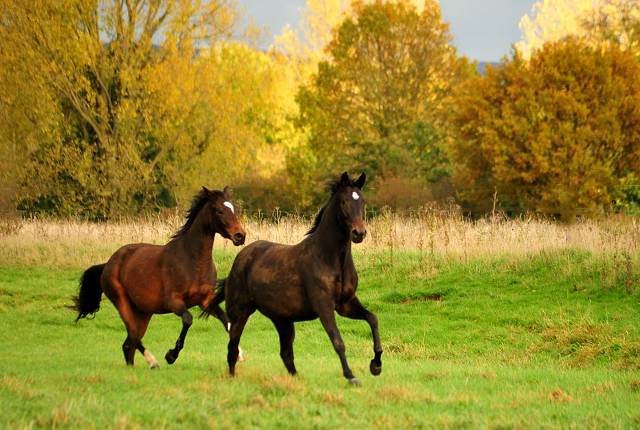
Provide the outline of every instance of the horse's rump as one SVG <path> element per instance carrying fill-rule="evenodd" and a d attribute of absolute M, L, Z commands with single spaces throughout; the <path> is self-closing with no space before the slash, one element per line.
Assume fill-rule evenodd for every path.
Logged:
<path fill-rule="evenodd" d="M 164 302 L 161 259 L 164 246 L 142 243 L 136 243 L 123 246 L 113 254 L 105 266 L 103 277 L 103 288 L 105 293 L 112 301 L 118 298 L 127 297 L 135 307 L 144 313 L 151 314 L 169 313 L 165 308 Z M 158 287 L 150 288 L 150 284 Z"/>

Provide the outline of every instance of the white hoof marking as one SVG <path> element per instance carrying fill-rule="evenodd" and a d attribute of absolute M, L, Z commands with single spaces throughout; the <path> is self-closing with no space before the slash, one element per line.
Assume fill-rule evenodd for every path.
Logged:
<path fill-rule="evenodd" d="M 152 369 L 160 367 L 159 366 L 159 364 L 154 355 L 147 350 L 145 350 L 144 355 L 145 358 L 148 363 Z"/>

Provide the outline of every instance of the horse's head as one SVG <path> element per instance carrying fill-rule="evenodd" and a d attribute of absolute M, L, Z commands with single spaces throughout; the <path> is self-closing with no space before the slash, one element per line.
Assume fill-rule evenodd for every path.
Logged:
<path fill-rule="evenodd" d="M 245 241 L 246 233 L 244 229 L 237 218 L 237 210 L 234 205 L 230 202 L 230 191 L 228 186 L 222 191 L 212 191 L 203 186 L 203 189 L 209 199 L 211 222 L 213 229 L 223 237 L 231 240 L 235 246 L 243 245 Z"/>
<path fill-rule="evenodd" d="M 341 178 L 335 196 L 340 207 L 339 212 L 343 217 L 343 226 L 348 229 L 351 241 L 355 243 L 359 243 L 363 241 L 366 235 L 366 230 L 364 226 L 364 221 L 365 199 L 361 192 L 367 176 L 363 173 L 356 181 L 351 180 L 346 171 Z"/>

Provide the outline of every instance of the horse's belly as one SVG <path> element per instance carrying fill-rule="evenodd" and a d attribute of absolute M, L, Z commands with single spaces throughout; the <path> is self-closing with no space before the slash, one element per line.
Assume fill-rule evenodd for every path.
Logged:
<path fill-rule="evenodd" d="M 186 308 L 189 309 L 196 306 L 206 306 L 215 296 L 215 286 L 212 284 L 202 284 L 188 290 L 184 293 L 183 298 Z"/>
<path fill-rule="evenodd" d="M 284 307 L 278 307 L 272 306 L 268 303 L 260 303 L 258 309 L 261 313 L 269 318 L 276 319 L 280 319 L 292 321 L 306 321 L 315 319 L 319 316 L 310 308 L 302 307 L 294 307 L 290 306 Z"/>
<path fill-rule="evenodd" d="M 253 294 L 253 298 L 260 312 L 266 316 L 272 318 L 277 318 L 298 321 L 311 320 L 317 318 L 317 314 L 314 312 L 310 302 L 303 288 L 274 288 L 273 285 L 259 285 L 254 286 Z"/>

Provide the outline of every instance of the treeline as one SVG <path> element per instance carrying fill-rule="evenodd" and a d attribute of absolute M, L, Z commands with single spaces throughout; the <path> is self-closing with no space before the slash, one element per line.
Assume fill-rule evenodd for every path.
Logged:
<path fill-rule="evenodd" d="M 326 196 L 323 183 L 343 171 L 368 173 L 367 199 L 371 206 L 414 207 L 453 196 L 466 211 L 491 210 L 497 194 L 504 210 L 593 215 L 612 208 L 637 208 L 640 200 L 640 7 L 636 1 L 594 0 L 574 15 L 563 15 L 567 28 L 550 33 L 544 44 L 532 37 L 480 76 L 474 63 L 459 55 L 436 0 L 421 3 L 381 1 L 337 4 L 337 10 L 318 0 L 310 0 L 299 31 L 285 31 L 266 53 L 255 46 L 261 30 L 251 27 L 241 32 L 242 15 L 234 3 L 223 0 L 134 0 L 130 1 L 6 0 L 0 4 L 0 208 L 31 214 L 101 218 L 184 206 L 201 185 L 220 188 L 229 184 L 246 210 L 316 210 Z M 534 6 L 535 20 L 523 19 L 525 35 L 541 35 L 566 0 L 556 0 L 557 9 L 547 9 L 553 1 Z"/>

